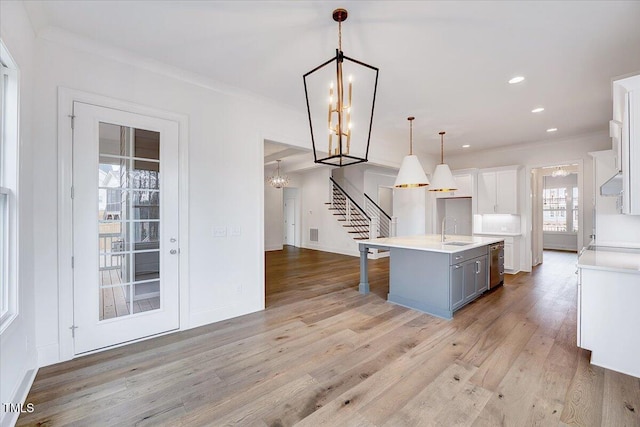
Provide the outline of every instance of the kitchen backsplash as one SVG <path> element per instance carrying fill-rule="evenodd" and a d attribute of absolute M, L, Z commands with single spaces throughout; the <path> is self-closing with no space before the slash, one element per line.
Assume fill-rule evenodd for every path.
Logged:
<path fill-rule="evenodd" d="M 521 230 L 520 215 L 491 214 L 487 214 L 485 215 L 474 215 L 474 230 L 477 232 L 492 233 L 490 232 L 513 233 L 520 233 Z"/>

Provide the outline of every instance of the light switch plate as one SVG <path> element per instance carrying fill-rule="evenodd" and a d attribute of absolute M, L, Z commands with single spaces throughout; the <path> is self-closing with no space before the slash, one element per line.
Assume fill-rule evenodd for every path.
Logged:
<path fill-rule="evenodd" d="M 239 226 L 231 226 L 233 227 L 229 227 L 229 234 L 233 237 L 237 237 L 241 236 L 241 227 Z"/>

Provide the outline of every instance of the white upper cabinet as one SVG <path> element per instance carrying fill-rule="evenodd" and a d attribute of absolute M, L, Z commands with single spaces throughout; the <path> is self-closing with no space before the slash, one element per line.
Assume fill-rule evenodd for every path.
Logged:
<path fill-rule="evenodd" d="M 453 175 L 457 186 L 457 190 L 449 192 L 434 192 L 436 198 L 450 198 L 469 197 L 473 196 L 473 173 L 458 173 L 455 171 L 453 171 Z"/>
<path fill-rule="evenodd" d="M 613 100 L 614 98 L 612 129 L 613 146 L 617 159 L 616 163 L 622 174 L 622 213 L 636 215 L 640 215 L 640 79 L 640 74 L 613 82 Z"/>
<path fill-rule="evenodd" d="M 498 169 L 480 170 L 478 174 L 477 195 L 477 214 L 518 214 L 518 172 L 519 166 Z"/>

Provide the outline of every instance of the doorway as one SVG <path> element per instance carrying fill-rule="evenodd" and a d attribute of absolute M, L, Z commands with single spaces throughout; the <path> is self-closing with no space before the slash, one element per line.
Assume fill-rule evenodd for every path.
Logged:
<path fill-rule="evenodd" d="M 74 124 L 73 133 L 73 198 L 72 202 L 73 260 L 73 322 L 74 354 L 79 354 L 165 332 L 179 328 L 179 249 L 178 122 L 75 101 L 73 105 Z"/>
<path fill-rule="evenodd" d="M 532 258 L 532 266 L 542 263 L 545 250 L 557 250 L 571 252 L 577 252 L 582 244 L 582 208 L 583 202 L 581 180 L 581 164 L 573 162 L 568 162 L 559 164 L 538 167 L 531 170 L 532 230 L 531 240 Z"/>

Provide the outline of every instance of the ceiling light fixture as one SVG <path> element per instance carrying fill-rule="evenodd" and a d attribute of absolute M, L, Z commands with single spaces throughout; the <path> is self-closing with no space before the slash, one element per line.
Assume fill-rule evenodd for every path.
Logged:
<path fill-rule="evenodd" d="M 571 173 L 567 170 L 563 168 L 565 167 L 561 166 L 559 166 L 552 172 L 551 176 L 554 177 L 565 177 L 569 175 Z"/>
<path fill-rule="evenodd" d="M 512 78 L 507 82 L 510 84 L 516 84 L 521 82 L 525 80 L 525 77 L 521 76 L 517 76 Z"/>
<path fill-rule="evenodd" d="M 559 129 L 555 128 L 550 128 L 545 131 L 549 133 L 554 132 L 555 132 Z"/>
<path fill-rule="evenodd" d="M 368 161 L 368 156 L 377 86 L 379 69 L 344 55 L 342 49 L 342 23 L 348 18 L 347 10 L 339 8 L 333 11 L 332 17 L 338 24 L 338 45 L 335 56 L 307 73 L 303 76 L 314 157 L 314 162 L 340 167 Z M 318 149 L 316 143 L 326 139 L 328 129 L 328 146 L 326 152 Z M 349 76 L 345 85 L 344 75 Z M 357 83 L 357 91 L 353 90 Z M 335 63 L 335 68 L 329 65 Z"/>
<path fill-rule="evenodd" d="M 280 164 L 281 160 L 277 160 L 277 166 L 276 173 L 268 178 L 269 184 L 278 189 L 285 187 L 289 184 L 289 180 L 288 176 L 280 174 Z"/>
<path fill-rule="evenodd" d="M 429 181 L 416 155 L 413 155 L 412 148 L 413 147 L 412 140 L 412 123 L 415 117 L 408 117 L 407 119 L 410 124 L 410 147 L 409 154 L 405 156 L 401 164 L 401 166 L 394 184 L 394 187 L 399 188 L 410 188 L 421 187 L 429 185 Z"/>
<path fill-rule="evenodd" d="M 543 107 L 537 107 L 530 111 L 533 113 L 539 113 L 545 110 Z"/>
<path fill-rule="evenodd" d="M 436 191 L 445 192 L 457 190 L 457 185 L 448 165 L 444 163 L 444 142 L 443 142 L 445 131 L 439 132 L 441 140 L 441 163 L 436 166 L 429 191 Z"/>

